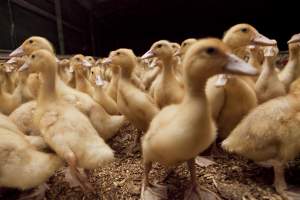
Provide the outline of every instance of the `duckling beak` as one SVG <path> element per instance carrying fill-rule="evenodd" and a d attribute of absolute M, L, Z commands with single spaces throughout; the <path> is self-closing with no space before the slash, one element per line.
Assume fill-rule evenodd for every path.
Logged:
<path fill-rule="evenodd" d="M 92 66 L 92 64 L 86 60 L 83 60 L 82 63 L 83 66 L 87 68 L 93 67 Z"/>
<path fill-rule="evenodd" d="M 11 58 L 5 63 L 9 64 L 13 64 L 17 63 L 16 58 L 14 57 Z"/>
<path fill-rule="evenodd" d="M 225 66 L 225 70 L 231 73 L 237 74 L 248 75 L 257 75 L 258 73 L 258 71 L 251 65 L 247 63 L 235 55 L 233 54 L 227 54 L 228 58 L 228 62 Z"/>
<path fill-rule="evenodd" d="M 18 70 L 18 72 L 20 72 L 24 71 L 29 68 L 29 65 L 26 61 Z"/>
<path fill-rule="evenodd" d="M 19 47 L 9 54 L 9 57 L 19 57 L 24 55 L 25 54 L 23 49 L 21 45 L 20 47 Z"/>
<path fill-rule="evenodd" d="M 155 54 L 151 48 L 150 50 L 145 53 L 141 58 L 142 60 L 150 58 L 152 58 L 156 55 Z"/>
<path fill-rule="evenodd" d="M 99 76 L 101 75 L 97 75 L 96 78 L 95 82 L 97 86 L 103 86 L 105 83 L 101 77 Z"/>
<path fill-rule="evenodd" d="M 272 40 L 261 34 L 257 32 L 255 36 L 252 41 L 253 44 L 256 45 L 269 46 L 273 46 L 277 44 L 277 41 L 276 40 Z"/>
<path fill-rule="evenodd" d="M 293 43 L 300 42 L 300 33 L 298 34 L 296 34 L 292 36 L 292 37 L 288 42 L 288 44 Z"/>
<path fill-rule="evenodd" d="M 55 56 L 56 63 L 59 63 L 61 61 L 56 57 Z"/>
<path fill-rule="evenodd" d="M 102 63 L 104 65 L 108 65 L 112 63 L 112 59 L 110 58 L 105 58 Z"/>
<path fill-rule="evenodd" d="M 181 53 L 179 49 L 177 50 L 176 50 L 173 56 L 177 57 L 175 56 L 181 56 Z"/>
<path fill-rule="evenodd" d="M 228 80 L 227 75 L 225 74 L 220 74 L 222 75 L 218 75 L 217 78 L 216 83 L 215 81 L 215 86 L 218 88 L 225 86 Z"/>

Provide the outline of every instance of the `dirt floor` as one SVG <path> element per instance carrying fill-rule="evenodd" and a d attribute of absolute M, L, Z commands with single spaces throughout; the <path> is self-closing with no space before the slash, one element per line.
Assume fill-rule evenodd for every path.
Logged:
<path fill-rule="evenodd" d="M 126 125 L 115 138 L 108 142 L 115 151 L 116 161 L 100 169 L 94 170 L 88 174 L 89 180 L 95 188 L 95 193 L 83 193 L 80 187 L 71 188 L 63 179 L 63 175 L 60 173 L 55 174 L 48 182 L 49 189 L 46 194 L 46 199 L 57 200 L 88 200 L 92 199 L 115 200 L 134 200 L 139 199 L 141 182 L 143 172 L 142 171 L 141 154 L 137 153 L 132 156 L 127 153 L 129 148 L 133 141 L 134 136 L 138 131 L 131 125 Z M 197 167 L 198 182 L 203 186 L 217 193 L 222 199 L 233 200 L 278 200 L 283 199 L 275 193 L 272 186 L 273 174 L 272 169 L 263 168 L 250 161 L 233 156 L 222 152 L 220 156 L 214 158 L 215 162 L 218 163 L 205 168 Z M 168 196 L 170 200 L 178 200 L 183 199 L 184 192 L 188 185 L 189 181 L 189 175 L 186 164 L 181 164 L 176 169 L 164 183 L 168 188 Z M 164 168 L 157 164 L 155 164 L 150 177 L 152 182 L 156 179 L 159 183 L 165 178 L 166 172 Z M 300 183 L 298 165 L 294 164 L 287 172 L 288 182 L 292 184 Z M 15 190 L 7 190 L 4 192 L 0 193 L 0 199 L 10 200 L 17 199 L 21 193 Z"/>

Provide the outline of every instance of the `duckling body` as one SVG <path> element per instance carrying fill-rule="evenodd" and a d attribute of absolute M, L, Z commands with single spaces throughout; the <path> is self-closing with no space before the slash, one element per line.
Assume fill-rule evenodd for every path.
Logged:
<path fill-rule="evenodd" d="M 256 93 L 259 104 L 260 104 L 271 99 L 276 97 L 285 95 L 286 93 L 284 84 L 279 80 L 278 75 L 275 69 L 274 62 L 274 57 L 275 57 L 277 53 L 275 55 L 275 52 L 273 56 L 266 56 L 262 67 L 262 71 L 256 83 L 255 88 Z M 270 51 L 272 50 L 271 48 Z"/>
<path fill-rule="evenodd" d="M 46 50 L 37 50 L 31 54 L 30 59 L 19 69 L 22 70 L 28 69 L 40 72 L 42 81 L 38 98 L 36 110 L 34 114 L 34 122 L 41 132 L 41 134 L 48 145 L 62 158 L 67 161 L 73 176 L 79 181 L 84 188 L 89 188 L 88 184 L 84 180 L 81 174 L 77 171 L 76 167 L 81 167 L 87 169 L 93 169 L 113 160 L 113 151 L 105 143 L 94 128 L 87 117 L 80 112 L 76 108 L 60 99 L 57 92 L 57 86 L 56 82 L 57 78 L 57 65 L 53 54 Z"/>

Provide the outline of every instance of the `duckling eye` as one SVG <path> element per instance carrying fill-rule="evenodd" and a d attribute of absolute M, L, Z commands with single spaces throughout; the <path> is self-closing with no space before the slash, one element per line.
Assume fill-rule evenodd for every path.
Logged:
<path fill-rule="evenodd" d="M 214 54 L 216 51 L 217 50 L 213 47 L 209 47 L 206 49 L 206 53 L 210 55 Z"/>
<path fill-rule="evenodd" d="M 32 44 L 33 42 L 33 40 L 29 40 L 29 43 Z"/>
<path fill-rule="evenodd" d="M 34 59 L 35 57 L 35 55 L 32 55 L 31 58 Z"/>
<path fill-rule="evenodd" d="M 117 52 L 116 55 L 118 56 L 122 53 L 119 52 Z"/>
<path fill-rule="evenodd" d="M 76 61 L 80 61 L 80 59 L 78 58 L 76 58 Z"/>
<path fill-rule="evenodd" d="M 243 28 L 242 27 L 241 32 L 245 33 L 249 30 L 247 28 Z"/>
<path fill-rule="evenodd" d="M 91 73 L 94 74 L 93 70 Z"/>
<path fill-rule="evenodd" d="M 156 47 L 159 48 L 163 47 L 162 46 L 162 44 L 160 44 Z"/>
<path fill-rule="evenodd" d="M 186 43 L 183 43 L 183 46 L 186 46 Z"/>

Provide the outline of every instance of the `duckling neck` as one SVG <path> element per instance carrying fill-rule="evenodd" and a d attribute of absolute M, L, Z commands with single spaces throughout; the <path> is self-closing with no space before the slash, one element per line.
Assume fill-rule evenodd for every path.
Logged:
<path fill-rule="evenodd" d="M 105 94 L 103 90 L 102 86 L 98 86 L 96 84 L 94 88 L 95 88 L 94 96 L 95 94 L 94 98 L 95 96 L 95 99 L 99 99 L 103 98 L 103 97 Z"/>
<path fill-rule="evenodd" d="M 166 78 L 172 76 L 173 70 L 173 66 L 171 66 L 175 63 L 172 59 L 172 57 L 170 58 L 163 59 L 163 63 L 162 61 L 163 65 L 162 67 L 163 69 L 163 77 Z"/>
<path fill-rule="evenodd" d="M 186 91 L 185 98 L 184 98 L 185 100 L 196 99 L 206 99 L 206 94 L 205 90 L 207 79 L 208 78 L 202 78 L 204 79 L 199 78 L 194 84 L 194 82 L 190 80 L 190 81 L 185 78 L 188 81 L 185 81 L 185 85 Z"/>
<path fill-rule="evenodd" d="M 77 90 L 80 86 L 79 85 L 81 84 L 85 84 L 83 85 L 87 84 L 87 80 L 84 74 L 79 72 L 75 72 L 76 82 L 76 86 Z"/>
<path fill-rule="evenodd" d="M 60 80 L 58 80 L 59 78 L 57 74 L 55 69 L 50 69 L 50 67 L 46 68 L 44 68 L 42 72 L 41 70 L 41 84 L 38 99 L 38 103 L 41 104 L 55 101 L 57 98 L 56 83 Z"/>

